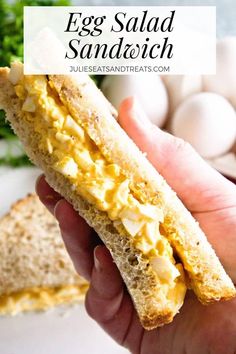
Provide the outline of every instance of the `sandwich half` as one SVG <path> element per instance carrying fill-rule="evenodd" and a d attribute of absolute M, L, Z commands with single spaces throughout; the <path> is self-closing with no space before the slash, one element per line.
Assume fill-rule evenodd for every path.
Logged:
<path fill-rule="evenodd" d="M 14 204 L 9 212 L 0 221 L 0 315 L 15 315 L 21 312 L 28 311 L 33 311 L 46 310 L 57 305 L 71 305 L 77 303 L 83 299 L 88 288 L 88 283 L 76 273 L 65 249 L 57 222 L 54 218 L 41 203 L 36 195 L 30 195 Z"/>
<path fill-rule="evenodd" d="M 69 201 L 90 226 L 94 228 L 111 253 L 114 260 L 118 267 L 133 301 L 143 327 L 149 330 L 170 322 L 183 304 L 187 287 L 192 288 L 203 305 L 235 296 L 235 288 L 198 224 L 173 191 L 122 129 L 115 119 L 118 114 L 87 75 L 69 76 L 23 76 L 23 64 L 15 62 L 10 68 L 1 68 L 0 73 L 0 107 L 5 110 L 9 121 L 22 142 L 28 155 L 35 164 L 42 168 L 50 185 Z"/>

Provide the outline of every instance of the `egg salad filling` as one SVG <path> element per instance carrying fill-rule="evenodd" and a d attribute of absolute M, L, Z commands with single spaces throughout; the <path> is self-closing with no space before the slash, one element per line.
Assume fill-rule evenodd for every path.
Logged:
<path fill-rule="evenodd" d="M 63 304 L 73 304 L 78 302 L 82 300 L 88 288 L 88 283 L 76 285 L 67 285 L 59 286 L 54 288 L 44 287 L 35 287 L 28 289 L 23 290 L 10 294 L 0 296 L 0 315 L 16 315 L 21 312 L 46 310 L 55 306 Z"/>
<path fill-rule="evenodd" d="M 16 79 L 14 72 L 9 74 L 14 78 L 15 93 L 22 102 L 22 109 L 24 113 L 24 119 L 34 123 L 35 130 L 41 138 L 39 148 L 43 153 L 52 155 L 55 162 L 51 167 L 69 179 L 74 189 L 84 198 L 98 209 L 107 213 L 117 229 L 124 228 L 133 241 L 135 245 L 149 261 L 166 290 L 165 296 L 175 300 L 177 308 L 182 304 L 186 290 L 183 268 L 181 264 L 176 264 L 173 254 L 173 250 L 168 240 L 160 233 L 160 225 L 164 220 L 163 212 L 155 205 L 141 202 L 136 198 L 130 187 L 130 181 L 122 172 L 118 165 L 107 161 L 99 149 L 81 126 L 73 117 L 60 100 L 52 83 L 46 76 L 21 76 Z"/>

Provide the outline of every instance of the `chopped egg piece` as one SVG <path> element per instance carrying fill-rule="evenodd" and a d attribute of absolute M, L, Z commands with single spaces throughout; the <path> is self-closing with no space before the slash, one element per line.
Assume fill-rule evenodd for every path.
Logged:
<path fill-rule="evenodd" d="M 114 164 L 108 164 L 110 165 L 106 166 L 106 171 L 107 173 L 112 175 L 116 177 L 118 177 L 120 174 L 120 169 L 118 165 Z M 121 185 L 125 186 L 124 185 L 128 187 L 127 184 L 129 184 L 129 182 L 130 181 L 126 180 Z"/>
<path fill-rule="evenodd" d="M 93 159 L 92 161 L 90 154 L 88 150 L 83 150 L 81 151 L 76 149 L 74 153 L 75 155 L 75 160 L 78 165 L 81 169 L 88 170 L 94 165 Z"/>
<path fill-rule="evenodd" d="M 121 218 L 122 222 L 125 228 L 132 237 L 133 235 L 133 237 L 140 231 L 144 224 L 144 221 L 137 221 L 131 220 L 127 218 Z"/>
<path fill-rule="evenodd" d="M 36 107 L 32 97 L 28 96 L 25 101 L 22 107 L 22 110 L 29 112 L 35 112 Z"/>
<path fill-rule="evenodd" d="M 125 207 L 124 207 L 119 216 L 121 217 L 119 218 L 126 218 L 134 221 L 138 221 L 140 218 L 140 213 L 139 213 L 134 209 L 136 208 L 132 208 L 127 206 Z"/>
<path fill-rule="evenodd" d="M 64 124 L 64 128 L 68 128 L 73 133 L 79 137 L 83 142 L 84 140 L 84 132 L 82 128 L 76 123 L 70 115 L 67 115 Z"/>
<path fill-rule="evenodd" d="M 15 91 L 18 97 L 23 100 L 25 99 L 25 91 L 24 87 L 23 87 L 20 85 L 16 85 L 15 87 Z"/>
<path fill-rule="evenodd" d="M 34 82 L 32 86 L 32 84 L 31 77 L 27 75 L 27 76 L 24 77 L 25 87 L 28 92 L 32 94 L 39 95 L 40 98 L 45 97 L 47 94 L 47 81 L 44 76 L 38 75 L 34 77 Z M 49 97 L 48 96 L 49 100 L 53 98 Z"/>
<path fill-rule="evenodd" d="M 105 200 L 105 193 L 106 193 L 105 189 L 102 189 L 97 186 L 88 186 L 87 189 L 90 194 L 96 199 L 100 201 Z"/>
<path fill-rule="evenodd" d="M 11 65 L 11 69 L 9 73 L 9 79 L 12 84 L 15 85 L 18 83 L 23 76 L 23 66 L 19 66 L 18 63 L 19 62 L 13 62 Z"/>
<path fill-rule="evenodd" d="M 164 218 L 163 212 L 160 209 L 153 205 L 148 204 L 144 205 L 143 204 L 139 204 L 138 207 L 139 210 L 142 215 L 154 220 L 163 222 Z"/>
<path fill-rule="evenodd" d="M 59 172 L 68 177 L 76 178 L 78 171 L 78 167 L 73 158 L 69 157 L 65 157 L 64 159 L 58 162 L 54 165 L 55 170 Z"/>
<path fill-rule="evenodd" d="M 52 155 L 53 149 L 53 147 L 51 142 L 49 138 L 47 138 L 46 141 L 47 149 L 50 155 L 51 153 Z"/>
<path fill-rule="evenodd" d="M 57 132 L 55 136 L 58 141 L 62 143 L 64 143 L 72 140 L 71 137 L 65 134 L 58 132 Z"/>
<path fill-rule="evenodd" d="M 137 248 L 140 250 L 145 254 L 149 254 L 153 249 L 153 245 L 143 238 L 140 238 L 137 242 Z"/>
<path fill-rule="evenodd" d="M 166 257 L 161 256 L 157 256 L 151 260 L 151 264 L 152 266 L 155 270 L 160 278 L 166 281 L 172 281 L 179 276 L 180 276 L 180 272 L 179 271 L 173 263 Z"/>
<path fill-rule="evenodd" d="M 153 221 L 145 224 L 146 232 L 147 237 L 152 244 L 156 244 L 157 240 L 159 240 L 161 237 L 159 230 L 159 222 Z"/>

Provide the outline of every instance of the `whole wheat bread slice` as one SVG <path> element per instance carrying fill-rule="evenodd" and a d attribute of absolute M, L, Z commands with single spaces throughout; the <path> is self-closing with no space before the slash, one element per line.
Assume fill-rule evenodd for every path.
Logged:
<path fill-rule="evenodd" d="M 0 219 L 0 296 L 11 295 L 34 288 L 53 288 L 74 285 L 80 287 L 83 294 L 88 287 L 88 282 L 77 274 L 68 255 L 61 237 L 58 224 L 55 219 L 42 204 L 36 195 L 30 195 L 25 198 L 15 203 L 7 214 Z"/>

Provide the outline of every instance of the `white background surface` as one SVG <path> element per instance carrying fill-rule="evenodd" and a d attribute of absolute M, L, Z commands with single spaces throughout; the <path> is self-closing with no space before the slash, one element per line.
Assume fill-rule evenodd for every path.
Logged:
<path fill-rule="evenodd" d="M 45 314 L 31 314 L 13 318 L 0 318 L 0 354 L 101 354 L 122 354 L 127 352 L 115 344 L 85 313 L 83 306 L 79 306 L 75 309 L 70 309 L 66 317 L 61 317 L 62 310 L 55 311 Z M 23 196 L 28 192 L 34 190 L 34 177 L 37 172 L 24 172 L 20 169 L 13 173 L 6 169 L 0 169 L 0 215 L 7 210 L 11 202 L 18 198 Z M 169 0 L 164 3 L 167 5 L 217 5 L 217 19 L 218 35 L 236 35 L 236 24 L 235 20 L 236 12 L 236 5 L 235 0 Z M 118 0 L 74 0 L 74 5 L 111 5 L 118 4 Z M 125 4 L 140 5 L 145 3 L 140 0 L 119 0 L 119 5 Z M 159 0 L 149 0 L 145 2 L 148 5 L 163 5 L 163 1 Z"/>
<path fill-rule="evenodd" d="M 61 308 L 54 309 L 46 313 L 32 313 L 11 317 L 0 318 L 0 354 L 124 354 L 129 352 L 119 346 L 106 334 L 102 330 L 86 313 L 84 306 L 81 304 L 66 310 Z M 3 215 L 16 200 L 23 197 L 28 193 L 34 191 L 35 179 L 40 173 L 36 168 L 20 168 L 18 169 L 0 169 L 0 216 Z"/>

